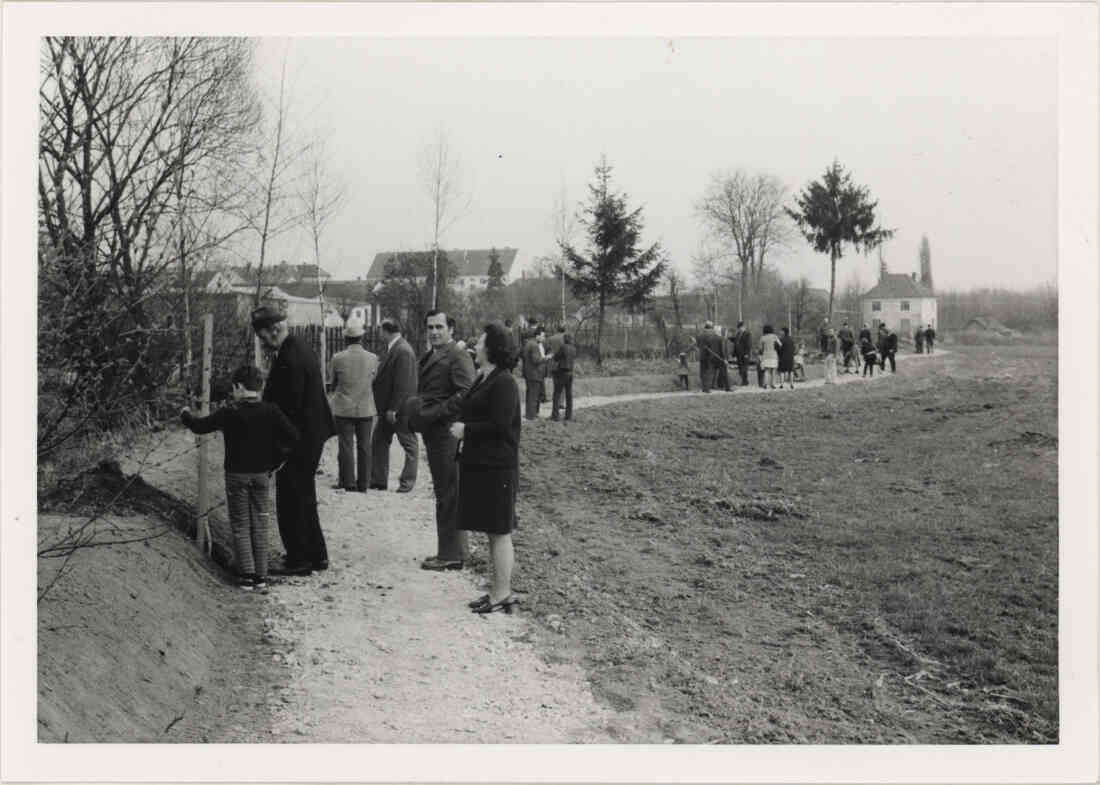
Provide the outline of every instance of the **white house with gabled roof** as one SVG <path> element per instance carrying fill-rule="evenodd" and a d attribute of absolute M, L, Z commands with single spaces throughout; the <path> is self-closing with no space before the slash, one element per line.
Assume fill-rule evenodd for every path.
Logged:
<path fill-rule="evenodd" d="M 936 326 L 938 317 L 936 297 L 933 292 L 918 281 L 915 272 L 910 275 L 885 273 L 880 278 L 879 283 L 861 297 L 861 320 L 875 330 L 882 322 L 901 336 L 910 336 L 918 326 Z"/>

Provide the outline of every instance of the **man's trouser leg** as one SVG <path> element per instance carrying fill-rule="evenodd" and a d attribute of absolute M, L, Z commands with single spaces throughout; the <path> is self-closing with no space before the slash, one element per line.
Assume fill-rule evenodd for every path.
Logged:
<path fill-rule="evenodd" d="M 457 530 L 458 506 L 458 467 L 455 459 L 457 444 L 446 425 L 435 425 L 423 434 L 436 501 L 437 547 L 436 558 L 445 561 L 464 561 L 467 557 L 467 532 Z"/>
<path fill-rule="evenodd" d="M 394 426 L 389 423 L 385 415 L 380 414 L 372 437 L 371 448 L 372 452 L 370 485 L 383 488 L 387 487 L 389 470 L 389 453 L 395 431 Z"/>
<path fill-rule="evenodd" d="M 747 359 L 739 356 L 737 363 L 742 386 L 748 386 L 748 364 Z"/>
<path fill-rule="evenodd" d="M 563 383 L 565 399 L 565 411 L 564 420 L 572 420 L 573 416 L 573 372 L 567 372 L 563 378 Z"/>
<path fill-rule="evenodd" d="M 318 445 L 293 454 L 276 476 L 276 511 L 279 530 L 286 554 L 287 566 L 295 567 L 327 561 L 327 551 L 317 512 L 315 476 L 323 445 Z"/>
<path fill-rule="evenodd" d="M 541 383 L 537 380 L 528 379 L 525 383 L 525 417 L 528 419 L 535 419 L 538 415 L 541 391 L 542 387 Z"/>
<path fill-rule="evenodd" d="M 889 354 L 889 359 L 891 371 L 892 373 L 896 373 L 895 352 L 891 351 Z"/>
<path fill-rule="evenodd" d="M 374 417 L 365 417 L 356 419 L 355 426 L 356 448 L 356 480 L 355 485 L 358 491 L 367 491 L 370 480 L 372 459 L 371 440 L 374 421 Z"/>
<path fill-rule="evenodd" d="M 399 479 L 399 487 L 410 489 L 414 487 L 418 476 L 419 441 L 417 436 L 409 430 L 407 419 L 398 416 L 395 431 L 399 443 L 405 454 L 404 462 Z"/>
<path fill-rule="evenodd" d="M 561 405 L 561 401 L 564 390 L 563 383 L 563 375 L 559 372 L 554 372 L 552 379 L 553 383 L 552 396 L 552 408 L 551 419 L 555 420 L 559 419 Z"/>
<path fill-rule="evenodd" d="M 709 392 L 713 386 L 714 370 L 708 365 L 700 364 L 700 377 L 701 389 L 705 392 Z"/>
<path fill-rule="evenodd" d="M 356 469 L 355 454 L 357 422 L 356 418 L 344 417 L 335 417 L 338 443 L 338 484 L 345 489 L 355 488 L 356 484 Z"/>

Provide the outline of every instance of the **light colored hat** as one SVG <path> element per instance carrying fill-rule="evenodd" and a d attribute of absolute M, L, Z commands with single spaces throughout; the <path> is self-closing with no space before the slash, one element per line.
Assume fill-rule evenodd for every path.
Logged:
<path fill-rule="evenodd" d="M 365 333 L 364 322 L 360 319 L 352 315 L 345 324 L 344 333 L 345 338 L 362 338 Z"/>

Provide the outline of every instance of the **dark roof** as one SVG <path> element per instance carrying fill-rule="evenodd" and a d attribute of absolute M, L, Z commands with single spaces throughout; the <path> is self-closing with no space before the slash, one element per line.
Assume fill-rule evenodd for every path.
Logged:
<path fill-rule="evenodd" d="M 320 278 L 331 278 L 331 274 L 316 265 L 303 264 L 292 267 L 293 272 L 297 279 L 322 277 Z"/>
<path fill-rule="evenodd" d="M 882 299 L 905 298 L 919 298 L 934 297 L 933 293 L 909 275 L 901 273 L 897 274 L 886 273 L 880 279 L 879 283 L 861 297 L 865 299 L 872 298 Z"/>
<path fill-rule="evenodd" d="M 440 249 L 446 255 L 453 268 L 452 278 L 467 276 L 483 277 L 487 276 L 490 263 L 489 257 L 492 249 Z M 366 278 L 371 281 L 381 280 L 384 276 L 385 264 L 391 258 L 401 253 L 414 253 L 410 251 L 387 251 L 376 254 L 368 271 Z M 503 247 L 496 249 L 503 274 L 507 276 L 515 260 L 518 250 L 514 248 Z M 430 253 L 424 251 L 416 253 Z"/>

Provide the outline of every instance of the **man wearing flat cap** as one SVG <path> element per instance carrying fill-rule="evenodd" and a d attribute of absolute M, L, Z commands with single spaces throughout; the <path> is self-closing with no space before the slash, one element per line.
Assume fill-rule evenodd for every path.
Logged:
<path fill-rule="evenodd" d="M 285 564 L 270 571 L 276 574 L 309 575 L 311 571 L 328 569 L 328 554 L 318 515 L 315 477 L 325 441 L 335 434 L 333 415 L 325 392 L 318 359 L 310 347 L 298 337 L 290 335 L 284 316 L 273 308 L 262 306 L 251 313 L 252 326 L 264 348 L 274 353 L 268 378 L 264 388 L 263 400 L 276 404 L 301 434 L 297 445 L 276 477 L 276 515 L 280 534 L 286 553 Z"/>
<path fill-rule="evenodd" d="M 365 331 L 363 320 L 354 314 L 347 321 L 344 331 L 346 348 L 332 357 L 331 366 L 333 394 L 331 403 L 338 433 L 338 462 L 339 482 L 336 488 L 367 493 L 371 470 L 371 436 L 376 409 L 372 386 L 378 370 L 378 357 L 364 347 L 362 341 Z"/>

